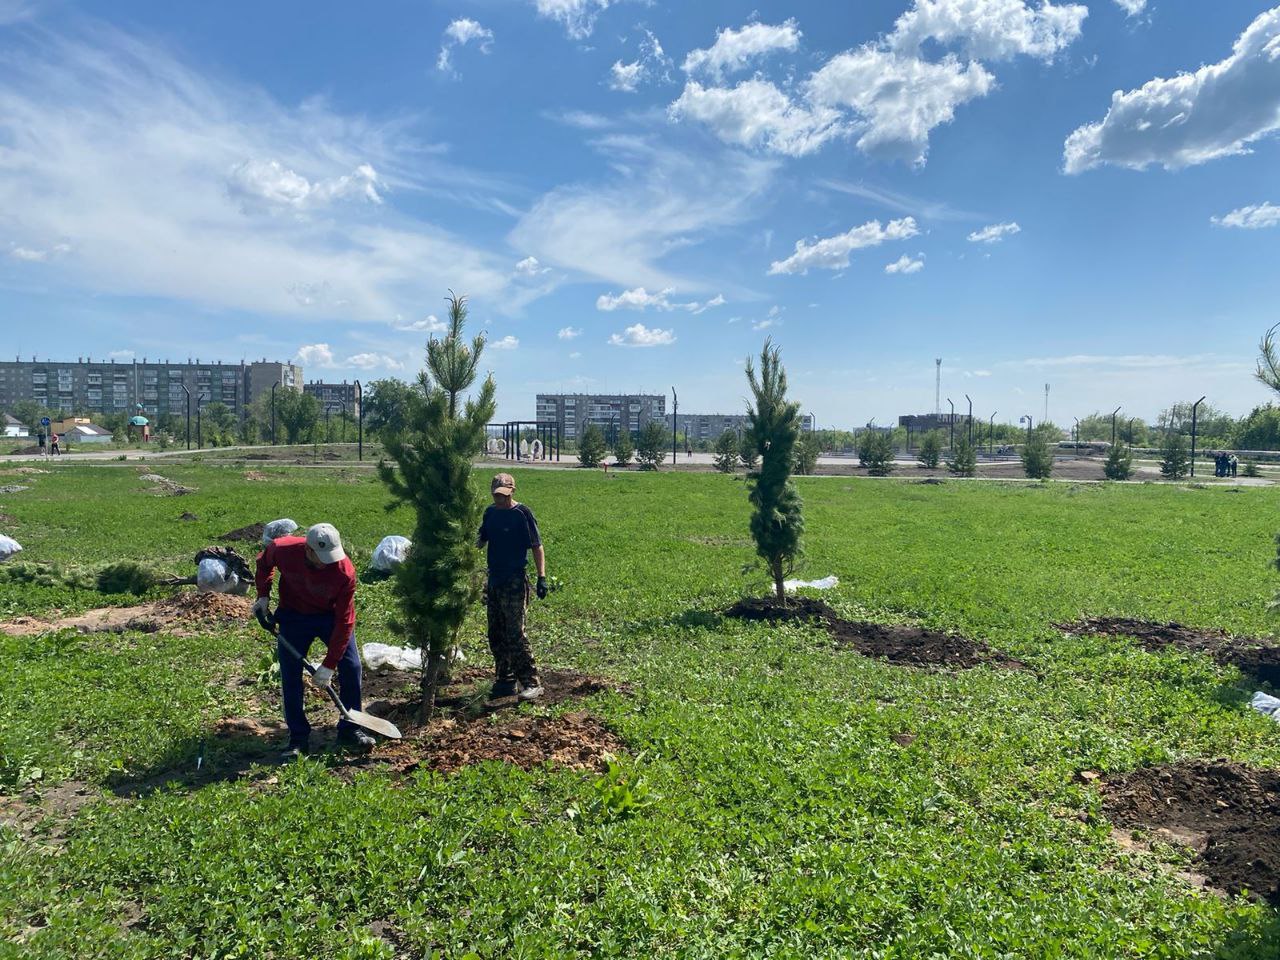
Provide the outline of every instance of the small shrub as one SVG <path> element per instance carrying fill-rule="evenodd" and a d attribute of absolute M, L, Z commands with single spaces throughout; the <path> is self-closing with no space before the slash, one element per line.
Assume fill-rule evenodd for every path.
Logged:
<path fill-rule="evenodd" d="M 955 446 L 947 463 L 948 470 L 956 476 L 971 477 L 976 474 L 976 451 L 967 436 L 962 436 Z"/>
<path fill-rule="evenodd" d="M 738 459 L 739 441 L 734 431 L 726 429 L 716 441 L 714 463 L 717 470 L 723 473 L 731 473 L 735 469 Z"/>
<path fill-rule="evenodd" d="M 1119 481 L 1128 480 L 1132 473 L 1132 455 L 1128 447 L 1117 443 L 1112 446 L 1104 463 L 1104 473 L 1107 479 Z"/>
<path fill-rule="evenodd" d="M 1162 460 L 1160 470 L 1163 477 L 1170 480 L 1182 479 L 1187 475 L 1189 467 L 1189 460 L 1186 437 L 1179 431 L 1171 430 L 1167 432 L 1162 450 Z"/>
<path fill-rule="evenodd" d="M 623 427 L 619 431 L 614 448 L 614 455 L 617 466 L 629 466 L 635 455 L 635 448 L 629 428 Z"/>
<path fill-rule="evenodd" d="M 929 469 L 935 469 L 940 465 L 942 446 L 940 433 L 935 430 L 926 433 L 921 443 L 917 456 L 920 466 Z"/>
<path fill-rule="evenodd" d="M 888 433 L 875 430 L 867 430 L 861 436 L 858 449 L 860 463 L 867 468 L 872 476 L 887 476 L 894 470 L 894 449 L 891 437 Z"/>
<path fill-rule="evenodd" d="M 1256 460 L 1247 460 L 1243 462 L 1242 471 L 1243 476 L 1256 478 L 1260 476 L 1259 466 Z"/>
<path fill-rule="evenodd" d="M 598 467 L 604 458 L 606 450 L 603 434 L 598 424 L 590 423 L 585 429 L 579 442 L 578 453 L 578 459 L 580 466 L 588 468 Z"/>
<path fill-rule="evenodd" d="M 812 433 L 802 433 L 798 439 L 795 448 L 795 473 L 801 475 L 812 475 L 816 470 L 817 462 L 820 450 L 817 438 Z"/>
<path fill-rule="evenodd" d="M 742 434 L 739 450 L 739 458 L 743 466 L 749 471 L 754 470 L 759 458 L 759 451 L 753 434 L 749 431 Z"/>
<path fill-rule="evenodd" d="M 1021 456 L 1025 474 L 1028 478 L 1044 480 L 1050 478 L 1054 464 L 1053 454 L 1043 433 L 1034 432 L 1024 447 Z"/>
<path fill-rule="evenodd" d="M 657 470 L 665 455 L 666 432 L 661 424 L 656 421 L 650 420 L 641 432 L 640 440 L 637 446 L 637 460 L 642 470 Z"/>

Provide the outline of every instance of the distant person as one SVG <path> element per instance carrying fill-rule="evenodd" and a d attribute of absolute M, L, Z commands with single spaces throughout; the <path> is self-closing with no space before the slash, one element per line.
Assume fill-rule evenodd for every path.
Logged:
<path fill-rule="evenodd" d="M 1230 476 L 1233 478 L 1237 477 L 1238 463 L 1238 459 L 1236 455 L 1232 454 L 1229 461 L 1230 469 Z"/>
<path fill-rule="evenodd" d="M 61 451 L 59 445 L 59 435 L 56 433 L 52 433 L 50 437 L 50 455 L 60 455 Z"/>
<path fill-rule="evenodd" d="M 487 587 L 488 639 L 495 663 L 495 681 L 489 696 L 493 699 L 517 695 L 524 700 L 536 699 L 544 693 L 525 631 L 525 618 L 529 597 L 529 582 L 527 574 L 528 552 L 533 552 L 537 577 L 536 596 L 544 600 L 548 593 L 545 554 L 536 519 L 530 508 L 514 499 L 515 479 L 508 473 L 498 473 L 491 480 L 492 505 L 486 508 L 476 542 L 477 547 L 487 547 Z"/>
<path fill-rule="evenodd" d="M 255 614 L 271 619 L 270 598 L 275 569 L 281 573 L 275 621 L 281 638 L 278 648 L 284 713 L 290 739 L 281 757 L 288 760 L 310 751 L 310 726 L 303 708 L 302 661 L 284 647 L 285 640 L 304 658 L 316 638 L 328 644 L 323 660 L 311 680 L 322 689 L 329 686 L 336 670 L 340 685 L 340 700 L 348 710 L 361 710 L 362 668 L 354 635 L 356 578 L 354 568 L 344 551 L 338 531 L 330 524 L 320 523 L 309 528 L 304 536 L 282 536 L 267 544 L 257 558 Z M 375 741 L 369 734 L 343 719 L 338 722 L 338 742 L 365 752 L 373 748 Z"/>
<path fill-rule="evenodd" d="M 47 435 L 42 428 L 38 433 L 38 450 L 41 457 L 45 456 L 47 452 Z"/>

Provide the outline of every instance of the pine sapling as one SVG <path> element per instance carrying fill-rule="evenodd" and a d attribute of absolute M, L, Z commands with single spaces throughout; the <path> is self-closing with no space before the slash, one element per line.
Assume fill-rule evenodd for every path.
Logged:
<path fill-rule="evenodd" d="M 606 454 L 606 447 L 603 433 L 597 424 L 589 423 L 583 433 L 578 446 L 578 461 L 581 467 L 593 468 L 599 466 Z"/>
<path fill-rule="evenodd" d="M 616 465 L 622 467 L 629 466 L 635 455 L 635 447 L 629 429 L 622 427 L 619 431 L 614 447 L 614 454 Z"/>
<path fill-rule="evenodd" d="M 920 467 L 928 469 L 937 469 L 941 459 L 942 446 L 940 433 L 935 430 L 925 434 L 917 454 Z"/>
<path fill-rule="evenodd" d="M 434 709 L 436 692 L 468 611 L 480 594 L 480 551 L 473 545 L 485 504 L 472 482 L 473 461 L 484 448 L 485 428 L 495 413 L 495 384 L 489 375 L 476 394 L 463 400 L 475 380 L 485 338 L 481 334 L 468 343 L 462 338 L 467 315 L 465 299 L 449 295 L 449 330 L 443 338 L 431 338 L 427 344 L 426 369 L 419 374 L 419 390 L 406 403 L 404 431 L 383 436 L 387 459 L 379 462 L 378 473 L 393 498 L 388 510 L 407 503 L 416 514 L 412 548 L 396 574 L 393 591 L 400 607 L 399 632 L 423 652 L 421 720 L 429 719 Z"/>
<path fill-rule="evenodd" d="M 717 470 L 723 473 L 732 473 L 736 466 L 738 459 L 739 442 L 736 433 L 729 429 L 725 429 L 716 441 L 714 463 Z"/>

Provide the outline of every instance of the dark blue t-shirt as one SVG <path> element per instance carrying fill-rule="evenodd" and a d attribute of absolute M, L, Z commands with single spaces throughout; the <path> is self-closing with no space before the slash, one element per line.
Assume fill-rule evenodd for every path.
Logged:
<path fill-rule="evenodd" d="M 536 519 L 532 511 L 525 504 L 517 504 L 508 510 L 491 505 L 485 510 L 479 534 L 479 543 L 488 545 L 488 575 L 491 582 L 500 583 L 525 575 L 528 550 L 542 545 Z"/>

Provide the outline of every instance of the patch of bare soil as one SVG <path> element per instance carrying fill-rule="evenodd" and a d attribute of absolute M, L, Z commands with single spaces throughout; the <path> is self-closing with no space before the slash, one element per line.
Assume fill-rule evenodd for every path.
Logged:
<path fill-rule="evenodd" d="M 17 467 L 0 470 L 0 476 L 26 476 L 48 474 L 52 471 L 33 467 Z"/>
<path fill-rule="evenodd" d="M 182 496 L 196 492 L 196 488 L 185 486 L 161 475 L 150 473 L 140 474 L 139 479 L 152 484 L 147 493 L 158 496 Z"/>
<path fill-rule="evenodd" d="M 244 474 L 245 480 L 258 482 L 269 481 L 272 479 L 269 475 L 257 470 L 247 470 Z"/>
<path fill-rule="evenodd" d="M 46 842 L 58 845 L 64 839 L 66 825 L 79 809 L 94 800 L 102 797 L 101 791 L 88 784 L 75 781 L 68 781 L 51 786 L 32 787 L 17 796 L 0 796 L 0 822 L 11 828 L 26 840 L 39 836 Z"/>
<path fill-rule="evenodd" d="M 1280 905 L 1280 771 L 1257 769 L 1224 760 L 1187 762 L 1144 769 L 1106 781 L 1102 786 L 1103 808 L 1110 821 L 1125 828 L 1154 831 L 1156 838 L 1186 846 L 1197 852 L 1195 867 L 1213 887 L 1235 894 L 1243 892 L 1274 905 Z"/>
<path fill-rule="evenodd" d="M 1100 635 L 1133 637 L 1148 651 L 1157 652 L 1170 647 L 1185 651 L 1205 654 L 1222 665 L 1236 667 L 1243 673 L 1263 683 L 1280 686 L 1280 646 L 1265 643 L 1257 638 L 1235 637 L 1221 630 L 1193 628 L 1175 622 L 1159 623 L 1129 618 L 1089 618 L 1073 623 L 1055 625 L 1063 632 L 1074 635 Z"/>
<path fill-rule="evenodd" d="M 782 606 L 773 598 L 748 598 L 738 601 L 725 612 L 729 617 L 774 623 L 801 621 L 818 622 L 825 626 L 836 643 L 851 647 L 863 656 L 881 659 L 900 665 L 957 670 L 985 665 L 1021 670 L 1026 664 L 992 649 L 982 642 L 959 635 L 914 626 L 878 624 L 870 622 L 843 620 L 826 602 L 808 597 L 792 597 Z"/>
<path fill-rule="evenodd" d="M 184 592 L 162 600 L 132 606 L 99 608 L 79 615 L 54 620 L 20 617 L 0 625 L 0 630 L 12 636 L 29 636 L 61 629 L 74 629 L 81 633 L 164 632 L 188 636 L 193 628 L 228 623 L 243 623 L 251 615 L 251 602 L 244 596 Z"/>
<path fill-rule="evenodd" d="M 257 542 L 261 541 L 265 526 L 263 522 L 259 522 L 230 531 L 220 536 L 219 539 L 226 541 L 253 541 Z"/>

